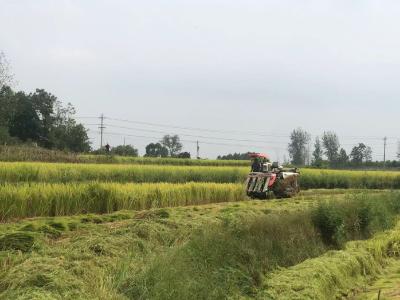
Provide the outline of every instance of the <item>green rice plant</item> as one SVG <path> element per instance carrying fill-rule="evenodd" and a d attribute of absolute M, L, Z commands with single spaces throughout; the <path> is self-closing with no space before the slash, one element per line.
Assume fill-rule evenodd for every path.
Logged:
<path fill-rule="evenodd" d="M 134 182 L 138 183 L 147 182 L 162 182 L 181 183 L 193 181 L 194 182 L 209 182 L 226 183 L 243 182 L 249 169 L 237 167 L 215 167 L 193 166 L 131 165 L 113 165 L 91 164 L 75 164 L 53 163 L 12 163 L 4 162 L 0 164 L 0 183 L 9 182 L 52 182 L 57 183 L 93 181 L 118 182 Z"/>
<path fill-rule="evenodd" d="M 134 164 L 145 165 L 149 164 L 156 165 L 208 166 L 249 166 L 250 162 L 246 160 L 235 160 L 193 159 L 170 158 L 146 157 L 133 157 L 109 155 L 101 155 L 79 154 L 55 150 L 51 150 L 38 147 L 20 146 L 8 146 L 0 145 L 0 161 L 17 162 L 17 161 L 24 162 L 33 161 L 42 162 L 52 162 L 75 163 L 89 163 L 112 164 Z"/>
<path fill-rule="evenodd" d="M 83 182 L 94 181 L 129 183 L 165 182 L 174 183 L 197 182 L 232 183 L 243 183 L 249 171 L 248 167 L 182 166 L 160 165 L 129 165 L 107 164 L 84 164 L 19 162 L 15 163 L 3 162 L 0 166 L 0 183 L 40 182 L 53 183 Z M 346 171 L 332 170 L 302 169 L 300 177 L 300 185 L 302 189 L 322 188 L 326 189 L 341 188 L 396 189 L 400 188 L 400 172 L 378 171 Z"/>
<path fill-rule="evenodd" d="M 152 208 L 203 204 L 221 202 L 237 201 L 245 199 L 244 191 L 242 185 L 238 184 L 194 183 L 174 184 L 166 183 L 126 184 L 90 182 L 92 183 L 50 184 L 41 183 L 23 184 L 6 184 L 0 185 L 0 222 L 16 218 L 43 216 L 58 216 L 88 213 L 108 213 L 124 209 L 142 210 Z"/>

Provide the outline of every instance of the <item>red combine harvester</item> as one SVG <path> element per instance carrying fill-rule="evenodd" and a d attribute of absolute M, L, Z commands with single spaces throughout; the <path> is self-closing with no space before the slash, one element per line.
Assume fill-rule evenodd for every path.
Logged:
<path fill-rule="evenodd" d="M 248 196 L 254 199 L 266 199 L 272 196 L 279 198 L 287 198 L 296 195 L 300 190 L 298 182 L 298 178 L 300 174 L 297 168 L 284 168 L 276 162 L 270 163 L 267 155 L 259 153 L 251 153 L 250 156 L 252 159 L 252 169 L 246 180 L 246 191 Z"/>

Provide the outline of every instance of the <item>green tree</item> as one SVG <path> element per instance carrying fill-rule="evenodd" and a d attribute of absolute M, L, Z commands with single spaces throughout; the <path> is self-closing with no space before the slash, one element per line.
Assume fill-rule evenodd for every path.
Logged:
<path fill-rule="evenodd" d="M 339 139 L 335 132 L 327 131 L 329 132 L 324 132 L 322 139 L 324 148 L 325 149 L 325 153 L 331 165 L 336 163 L 339 153 L 338 153 L 340 146 Z"/>
<path fill-rule="evenodd" d="M 4 87 L 5 86 L 12 86 L 14 82 L 14 77 L 11 71 L 11 67 L 10 64 L 5 55 L 4 52 L 0 51 L 0 89 Z"/>
<path fill-rule="evenodd" d="M 290 140 L 291 140 L 288 146 L 288 149 L 289 155 L 291 159 L 291 163 L 295 165 L 304 165 L 306 160 L 306 155 L 307 151 L 306 147 L 308 143 L 310 140 L 310 134 L 300 128 L 293 130 L 290 136 Z"/>
<path fill-rule="evenodd" d="M 168 149 L 159 143 L 151 143 L 146 146 L 146 152 L 145 156 L 148 157 L 167 157 L 168 155 Z"/>
<path fill-rule="evenodd" d="M 22 92 L 15 93 L 15 98 L 16 104 L 14 113 L 11 117 L 9 123 L 9 132 L 11 136 L 19 138 L 23 142 L 30 140 L 37 142 L 41 141 L 41 123 L 39 117 L 36 112 L 35 106 L 26 94 Z"/>
<path fill-rule="evenodd" d="M 160 142 L 164 147 L 168 149 L 169 156 L 173 157 L 178 155 L 182 149 L 184 147 L 183 146 L 178 135 L 172 135 L 174 136 L 169 135 L 165 135 Z"/>
<path fill-rule="evenodd" d="M 220 160 L 250 160 L 250 152 L 242 153 L 236 153 L 236 152 L 232 154 L 222 155 L 218 156 L 217 159 Z"/>
<path fill-rule="evenodd" d="M 398 147 L 397 152 L 397 158 L 400 159 L 400 142 L 398 142 L 397 149 Z"/>
<path fill-rule="evenodd" d="M 367 147 L 364 143 L 360 143 L 356 146 L 354 146 L 352 150 L 350 155 L 351 159 L 352 162 L 356 164 L 360 164 L 364 162 L 370 162 L 372 159 L 372 150 L 368 145 Z"/>
<path fill-rule="evenodd" d="M 312 164 L 315 166 L 319 167 L 322 165 L 323 157 L 323 151 L 321 143 L 319 137 L 316 137 L 314 146 L 314 150 L 312 154 L 313 155 L 313 159 Z"/>
<path fill-rule="evenodd" d="M 130 156 L 137 157 L 138 155 L 138 151 L 134 146 L 130 145 L 119 145 L 117 146 L 112 148 L 111 150 L 111 154 L 113 154 L 123 156 Z"/>
<path fill-rule="evenodd" d="M 191 154 L 188 152 L 182 152 L 178 154 L 177 157 L 178 158 L 189 159 L 191 158 Z"/>
<path fill-rule="evenodd" d="M 346 152 L 345 149 L 341 148 L 339 152 L 338 159 L 337 158 L 337 163 L 342 166 L 345 166 L 349 161 L 349 157 Z"/>

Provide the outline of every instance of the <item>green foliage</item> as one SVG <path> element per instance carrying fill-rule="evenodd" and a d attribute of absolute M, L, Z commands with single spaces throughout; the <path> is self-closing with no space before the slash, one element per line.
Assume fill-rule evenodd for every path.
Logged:
<path fill-rule="evenodd" d="M 127 156 L 136 157 L 138 156 L 138 150 L 131 145 L 119 145 L 117 146 L 112 148 L 111 150 L 111 154 L 123 156 Z"/>
<path fill-rule="evenodd" d="M 323 158 L 323 152 L 321 143 L 319 137 L 316 137 L 314 146 L 314 150 L 312 154 L 313 156 L 312 165 L 317 167 L 321 167 L 322 166 Z"/>
<path fill-rule="evenodd" d="M 333 204 L 328 204 L 324 203 L 317 208 L 313 215 L 312 221 L 314 225 L 320 232 L 324 243 L 328 245 L 332 245 L 337 247 L 341 246 L 344 240 L 344 217 L 341 210 L 337 206 Z"/>
<path fill-rule="evenodd" d="M 241 160 L 250 161 L 251 158 L 249 154 L 250 154 L 250 152 L 242 153 L 238 153 L 234 152 L 236 153 L 230 154 L 219 156 L 216 158 L 219 160 Z"/>
<path fill-rule="evenodd" d="M 290 142 L 288 146 L 288 149 L 289 155 L 291 159 L 291 163 L 298 166 L 305 165 L 306 158 L 307 154 L 306 147 L 311 138 L 309 133 L 300 128 L 296 129 L 294 129 L 291 133 L 290 138 Z"/>
<path fill-rule="evenodd" d="M 148 157 L 167 157 L 168 155 L 168 149 L 164 146 L 159 143 L 151 143 L 146 146 L 146 152 L 145 156 Z"/>
<path fill-rule="evenodd" d="M 356 164 L 360 164 L 364 162 L 370 162 L 372 159 L 372 151 L 370 147 L 365 145 L 364 143 L 360 143 L 356 146 L 354 146 L 350 154 L 352 163 Z"/>
<path fill-rule="evenodd" d="M 3 87 L 0 91 L 0 127 L 4 127 L 10 136 L 15 138 L 9 142 L 15 143 L 15 139 L 27 143 L 31 142 L 43 147 L 51 149 L 67 150 L 75 152 L 84 152 L 90 150 L 90 145 L 86 130 L 82 124 L 77 124 L 73 117 L 75 110 L 69 103 L 67 107 L 63 107 L 56 97 L 42 89 L 37 89 L 34 93 L 26 94 L 23 92 L 14 93 L 9 87 Z M 8 136 L 3 134 L 3 138 Z"/>
<path fill-rule="evenodd" d="M 165 135 L 160 142 L 164 147 L 168 149 L 168 152 L 169 156 L 173 157 L 178 155 L 182 149 L 184 147 L 183 146 L 178 135 L 172 135 L 174 136 L 169 135 Z"/>
<path fill-rule="evenodd" d="M 339 139 L 336 133 L 335 133 L 331 131 L 327 131 L 329 132 L 324 132 L 322 139 L 324 148 L 325 149 L 325 153 L 328 158 L 329 163 L 330 162 L 331 166 L 335 164 L 337 161 L 339 153 L 338 153 L 340 146 Z"/>

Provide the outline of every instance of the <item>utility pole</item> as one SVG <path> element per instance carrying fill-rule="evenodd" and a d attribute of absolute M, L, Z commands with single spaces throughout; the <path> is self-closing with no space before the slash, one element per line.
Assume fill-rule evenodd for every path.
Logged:
<path fill-rule="evenodd" d="M 199 141 L 197 141 L 197 142 L 197 159 L 201 159 L 200 158 L 199 152 L 200 154 L 199 150 L 200 152 Z"/>
<path fill-rule="evenodd" d="M 386 158 L 386 149 L 387 141 L 387 137 L 384 137 L 383 141 L 384 139 L 384 151 L 383 162 L 384 160 L 383 164 L 385 168 Z"/>
<path fill-rule="evenodd" d="M 99 126 L 100 132 L 100 149 L 104 148 L 103 147 L 103 132 L 105 128 L 104 123 L 104 116 L 105 115 L 101 114 L 100 119 L 100 128 Z"/>

